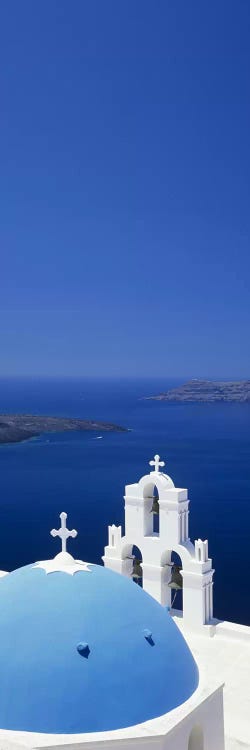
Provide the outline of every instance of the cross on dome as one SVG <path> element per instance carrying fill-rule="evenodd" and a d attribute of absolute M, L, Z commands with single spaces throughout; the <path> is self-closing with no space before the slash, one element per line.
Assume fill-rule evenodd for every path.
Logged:
<path fill-rule="evenodd" d="M 49 533 L 54 537 L 59 536 L 61 540 L 62 544 L 62 552 L 66 552 L 66 543 L 68 538 L 70 537 L 74 538 L 76 537 L 78 532 L 74 529 L 70 531 L 67 529 L 66 525 L 67 513 L 63 512 L 60 515 L 61 522 L 61 526 L 59 530 L 53 529 Z"/>
<path fill-rule="evenodd" d="M 155 467 L 154 469 L 155 473 L 160 473 L 159 467 L 163 467 L 165 466 L 165 462 L 164 461 L 160 461 L 160 457 L 157 453 L 154 457 L 154 460 L 149 461 L 150 466 L 154 466 Z"/>
<path fill-rule="evenodd" d="M 75 538 L 78 532 L 74 529 L 70 531 L 66 526 L 67 513 L 63 512 L 60 514 L 61 526 L 58 530 L 52 529 L 49 533 L 54 537 L 58 536 L 61 540 L 62 546 L 62 551 L 57 554 L 55 558 L 35 563 L 33 567 L 36 568 L 40 568 L 48 574 L 62 572 L 72 576 L 76 573 L 81 572 L 91 572 L 89 564 L 81 560 L 75 560 L 73 556 L 67 552 L 66 547 L 67 538 L 71 537 Z"/>

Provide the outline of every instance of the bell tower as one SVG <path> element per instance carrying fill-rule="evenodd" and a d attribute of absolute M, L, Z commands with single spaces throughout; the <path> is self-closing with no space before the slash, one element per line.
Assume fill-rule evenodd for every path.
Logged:
<path fill-rule="evenodd" d="M 189 537 L 189 502 L 187 489 L 176 488 L 171 477 L 161 471 L 165 465 L 157 453 L 149 463 L 152 470 L 136 483 L 125 486 L 125 533 L 122 537 L 122 527 L 109 526 L 109 539 L 104 551 L 103 561 L 104 565 L 123 575 L 136 579 L 141 575 L 143 588 L 160 603 L 171 611 L 172 601 L 172 592 L 183 588 L 183 618 L 189 627 L 194 628 L 212 624 L 213 612 L 213 575 L 212 562 L 208 555 L 208 542 L 198 539 L 193 545 Z M 172 558 L 173 553 L 177 554 L 181 561 L 181 566 L 176 565 Z M 141 560 L 133 554 L 133 546 L 140 550 Z M 155 530 L 154 515 L 158 516 L 157 530 Z"/>

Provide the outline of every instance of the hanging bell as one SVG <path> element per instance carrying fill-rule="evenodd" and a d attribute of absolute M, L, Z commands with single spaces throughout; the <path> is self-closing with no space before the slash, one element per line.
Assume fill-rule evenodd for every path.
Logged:
<path fill-rule="evenodd" d="M 168 585 L 171 589 L 176 590 L 181 590 L 183 587 L 183 581 L 182 576 L 180 572 L 182 570 L 181 566 L 177 565 L 174 564 L 172 568 L 171 577 L 171 579 Z"/>
<path fill-rule="evenodd" d="M 154 514 L 160 515 L 159 514 L 159 503 L 158 498 L 154 497 L 152 507 L 150 512 Z"/>
<path fill-rule="evenodd" d="M 141 563 L 142 561 L 140 559 L 136 558 L 134 558 L 133 570 L 132 575 L 133 579 L 142 579 L 142 570 L 140 562 Z"/>

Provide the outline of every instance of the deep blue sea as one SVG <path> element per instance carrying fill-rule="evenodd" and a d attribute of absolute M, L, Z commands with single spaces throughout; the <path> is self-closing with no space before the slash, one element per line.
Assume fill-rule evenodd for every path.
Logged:
<path fill-rule="evenodd" d="M 99 563 L 107 540 L 108 523 L 124 524 L 124 486 L 137 480 L 149 470 L 148 461 L 158 452 L 165 461 L 167 470 L 177 486 L 189 488 L 190 506 L 190 535 L 192 540 L 198 537 L 209 539 L 209 552 L 215 568 L 214 585 L 214 609 L 216 617 L 250 624 L 249 582 L 247 576 L 250 562 L 249 543 L 250 521 L 250 405 L 232 404 L 187 404 L 146 401 L 140 398 L 176 385 L 178 381 L 148 380 L 37 380 L 0 380 L 0 413 L 25 413 L 86 418 L 109 421 L 128 427 L 131 432 L 103 434 L 103 440 L 96 439 L 98 433 L 73 433 L 47 434 L 23 443 L 0 446 L 0 568 L 8 570 L 33 561 L 54 556 L 59 550 L 59 542 L 50 536 L 50 528 L 59 526 L 59 513 L 63 510 L 68 513 L 68 527 L 78 529 L 78 539 L 69 541 L 68 546 L 76 558 Z"/>

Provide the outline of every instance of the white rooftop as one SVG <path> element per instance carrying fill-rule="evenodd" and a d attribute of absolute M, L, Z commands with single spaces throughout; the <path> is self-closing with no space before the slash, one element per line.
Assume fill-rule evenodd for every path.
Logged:
<path fill-rule="evenodd" d="M 218 681 L 225 683 L 224 692 L 225 750 L 250 750 L 250 627 L 240 625 L 228 622 L 221 622 L 215 626 L 215 634 L 212 638 L 205 631 L 198 633 L 189 631 L 183 624 L 182 618 L 178 617 L 174 618 L 188 643 L 206 682 L 210 682 L 213 678 L 217 677 Z"/>

